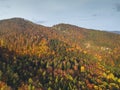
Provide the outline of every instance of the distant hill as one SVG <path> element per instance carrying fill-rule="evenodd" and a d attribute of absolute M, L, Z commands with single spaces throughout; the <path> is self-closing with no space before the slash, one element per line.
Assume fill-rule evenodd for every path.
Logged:
<path fill-rule="evenodd" d="M 113 33 L 120 34 L 120 31 L 112 31 Z"/>
<path fill-rule="evenodd" d="M 84 28 L 73 25 L 61 23 L 61 24 L 54 25 L 51 27 L 44 27 L 46 26 L 36 24 L 28 20 L 21 18 L 13 18 L 11 19 L 1 20 L 0 23 L 0 87 L 4 90 L 18 89 L 21 90 L 80 90 L 78 89 L 85 90 L 94 90 L 103 89 L 108 90 L 106 89 L 114 90 L 112 89 L 119 90 L 120 88 L 120 69 L 119 71 L 120 65 L 120 35 L 109 32 L 89 29 Z"/>

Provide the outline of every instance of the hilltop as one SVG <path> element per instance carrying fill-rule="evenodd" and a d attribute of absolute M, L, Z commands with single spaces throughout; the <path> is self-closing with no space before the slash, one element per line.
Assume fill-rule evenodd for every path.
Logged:
<path fill-rule="evenodd" d="M 4 90 L 18 89 L 21 90 L 25 89 L 26 90 L 80 90 L 78 89 L 87 90 L 104 90 L 108 89 L 113 90 L 120 90 L 120 69 L 119 71 L 120 63 L 120 35 L 109 32 L 97 30 L 87 29 L 85 28 L 63 23 L 55 25 L 51 27 L 48 27 L 41 25 L 36 24 L 28 20 L 21 18 L 13 18 L 11 19 L 1 20 L 0 23 L 0 87 Z"/>

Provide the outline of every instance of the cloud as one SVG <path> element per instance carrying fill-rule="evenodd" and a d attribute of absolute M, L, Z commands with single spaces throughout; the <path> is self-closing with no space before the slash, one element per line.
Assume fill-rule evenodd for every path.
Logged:
<path fill-rule="evenodd" d="M 1 1 L 8 1 L 6 0 L 0 0 Z"/>
<path fill-rule="evenodd" d="M 94 17 L 95 17 L 98 15 L 96 14 L 91 15 Z"/>
<path fill-rule="evenodd" d="M 11 7 L 10 5 L 5 5 L 7 6 L 3 6 L 8 9 L 8 8 L 12 8 Z"/>
<path fill-rule="evenodd" d="M 1 8 L 8 9 L 12 7 L 9 5 L 3 5 L 5 6 L 0 6 Z"/>
<path fill-rule="evenodd" d="M 35 21 L 35 23 L 40 24 L 46 23 L 46 21 Z"/>
<path fill-rule="evenodd" d="M 37 18 L 35 19 L 36 18 L 30 20 L 33 21 L 33 22 L 39 24 L 43 24 L 47 22 L 45 20 L 41 20 Z"/>
<path fill-rule="evenodd" d="M 120 3 L 118 3 L 117 2 L 116 7 L 117 12 L 120 12 Z"/>

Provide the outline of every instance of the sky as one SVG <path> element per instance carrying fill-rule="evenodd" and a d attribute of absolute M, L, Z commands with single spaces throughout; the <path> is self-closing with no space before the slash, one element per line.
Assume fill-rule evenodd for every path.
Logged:
<path fill-rule="evenodd" d="M 32 21 L 35 23 L 40 24 L 46 26 L 50 26 L 61 23 L 66 23 L 76 25 L 80 27 L 84 27 L 85 28 L 101 30 L 112 31 L 120 31 L 120 0 L 0 0 L 0 20 L 11 18 L 18 17 L 24 18 Z"/>

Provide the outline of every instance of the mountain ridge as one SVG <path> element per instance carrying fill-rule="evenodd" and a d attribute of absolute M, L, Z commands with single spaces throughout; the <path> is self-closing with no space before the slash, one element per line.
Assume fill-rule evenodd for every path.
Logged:
<path fill-rule="evenodd" d="M 35 25 L 46 27 L 49 27 L 47 26 L 43 26 L 45 25 L 38 24 L 27 19 L 19 17 L 16 17 L 12 18 L 4 19 L 0 20 L 0 23 L 7 22 L 5 21 L 10 22 L 10 21 L 13 22 L 17 22 L 20 23 L 18 22 L 25 23 L 31 23 Z M 61 26 L 72 27 L 84 29 L 91 30 L 101 31 L 102 33 L 102 30 L 90 29 L 83 27 L 82 27 L 75 25 L 64 23 L 59 23 L 57 24 L 56 24 L 50 27 L 51 28 L 60 27 Z M 110 31 L 113 32 L 118 32 L 119 34 L 119 31 Z M 105 29 L 103 32 L 107 32 Z"/>

